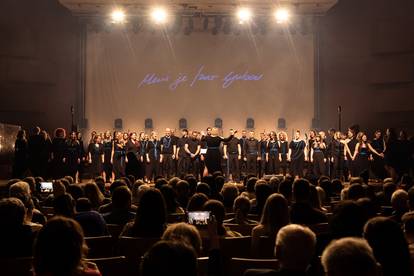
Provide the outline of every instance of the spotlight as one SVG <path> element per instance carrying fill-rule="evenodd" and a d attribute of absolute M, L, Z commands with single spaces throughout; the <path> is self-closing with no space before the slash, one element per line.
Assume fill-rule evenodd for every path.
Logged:
<path fill-rule="evenodd" d="M 275 11 L 274 16 L 276 20 L 276 22 L 281 24 L 286 23 L 288 22 L 291 16 L 291 15 L 289 10 L 285 8 L 280 8 Z"/>
<path fill-rule="evenodd" d="M 152 20 L 157 24 L 163 24 L 167 22 L 168 16 L 167 11 L 163 8 L 159 7 L 152 9 L 151 16 Z"/>
<path fill-rule="evenodd" d="M 111 22 L 115 24 L 121 24 L 125 22 L 126 15 L 124 11 L 120 9 L 115 9 L 117 10 L 113 10 L 110 16 L 111 16 Z"/>
<path fill-rule="evenodd" d="M 239 8 L 239 10 L 237 12 L 237 18 L 239 19 L 239 23 L 242 24 L 251 20 L 252 16 L 252 13 L 250 9 L 246 8 Z"/>

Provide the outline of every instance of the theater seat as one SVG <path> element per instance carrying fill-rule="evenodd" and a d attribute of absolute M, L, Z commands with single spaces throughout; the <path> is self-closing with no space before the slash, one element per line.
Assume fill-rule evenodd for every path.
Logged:
<path fill-rule="evenodd" d="M 32 276 L 33 274 L 31 268 L 32 270 L 32 266 L 33 258 L 31 257 L 23 257 L 23 258 L 1 259 L 0 260 L 0 275 L 15 276 Z"/>
<path fill-rule="evenodd" d="M 88 257 L 89 258 L 96 258 L 109 257 L 114 256 L 114 246 L 115 248 L 114 239 L 110 236 L 101 236 L 99 237 L 85 237 L 85 241 L 89 248 Z"/>
<path fill-rule="evenodd" d="M 92 259 L 88 259 L 86 260 L 94 263 L 98 266 L 100 273 L 101 271 L 102 276 L 109 276 L 126 275 L 130 275 L 128 270 L 127 261 L 125 256 L 115 256 L 117 257 L 97 258 Z"/>
<path fill-rule="evenodd" d="M 279 268 L 279 263 L 277 259 L 258 259 L 236 258 L 232 258 L 230 261 L 230 276 L 238 276 L 243 275 L 244 272 L 248 269 L 271 269 L 278 270 Z"/>
<path fill-rule="evenodd" d="M 198 267 L 198 276 L 207 276 L 208 274 L 208 266 L 209 258 L 207 257 L 199 257 L 198 259 L 197 257 Z"/>
<path fill-rule="evenodd" d="M 221 239 L 220 240 L 220 246 L 221 254 L 225 257 L 231 258 L 234 257 L 238 257 L 247 258 L 251 256 L 250 252 L 251 244 L 251 236 L 245 236 L 243 237 L 228 237 Z"/>
<path fill-rule="evenodd" d="M 172 213 L 167 216 L 167 221 L 168 223 L 172 223 L 185 222 L 186 220 L 186 214 L 182 213 Z"/>
<path fill-rule="evenodd" d="M 113 238 L 117 239 L 122 231 L 124 227 L 124 225 L 111 224 L 107 224 L 107 227 L 108 231 Z"/>
<path fill-rule="evenodd" d="M 253 227 L 257 226 L 253 224 L 247 224 L 243 225 L 237 224 L 224 224 L 224 226 L 229 228 L 230 230 L 235 231 L 243 235 L 244 236 L 250 236 L 252 231 Z"/>

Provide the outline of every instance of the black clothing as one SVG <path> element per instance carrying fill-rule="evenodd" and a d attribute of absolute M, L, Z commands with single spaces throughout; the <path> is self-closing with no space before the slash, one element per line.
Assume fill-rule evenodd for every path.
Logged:
<path fill-rule="evenodd" d="M 90 171 L 93 177 L 100 176 L 103 170 L 102 163 L 103 165 L 102 158 L 102 157 L 104 153 L 103 145 L 101 144 L 90 143 L 88 147 L 88 152 L 91 156 L 91 160 L 92 162 L 90 167 Z"/>
<path fill-rule="evenodd" d="M 117 210 L 112 210 L 111 212 L 103 214 L 103 217 L 107 224 L 111 224 L 124 225 L 129 222 L 133 220 L 135 217 L 135 213 L 134 213 L 129 210 L 123 210 L 115 209 Z"/>
<path fill-rule="evenodd" d="M 282 170 L 283 175 L 286 175 L 287 170 L 288 166 L 287 160 L 288 148 L 289 150 L 288 142 L 286 141 L 279 141 L 279 147 L 282 161 L 281 162 L 280 166 Z"/>
<path fill-rule="evenodd" d="M 233 175 L 232 176 L 233 181 L 239 182 L 240 180 L 240 165 L 239 154 L 240 154 L 241 157 L 242 152 L 239 153 L 239 151 L 240 140 L 238 138 L 234 137 L 229 141 L 224 144 L 227 146 L 228 167 L 229 174 Z"/>
<path fill-rule="evenodd" d="M 14 149 L 14 155 L 13 174 L 13 178 L 23 178 L 28 168 L 28 143 L 26 139 L 16 139 Z"/>
<path fill-rule="evenodd" d="M 146 146 L 145 153 L 148 154 L 149 162 L 150 163 L 147 162 L 146 167 L 146 179 L 151 180 L 160 174 L 160 156 L 161 148 L 160 141 L 156 140 L 153 141 L 147 141 Z M 147 161 L 146 158 L 145 156 L 145 161 Z"/>
<path fill-rule="evenodd" d="M 279 142 L 276 140 L 269 140 L 266 147 L 266 151 L 268 155 L 268 173 L 271 174 L 279 174 L 280 170 L 280 162 L 279 158 L 280 150 Z"/>
<path fill-rule="evenodd" d="M 246 139 L 243 145 L 243 149 L 244 155 L 246 158 L 246 173 L 248 174 L 257 175 L 257 159 L 260 155 L 258 154 L 261 154 L 261 144 L 257 139 L 253 138 L 248 138 L 250 139 Z"/>
<path fill-rule="evenodd" d="M 115 140 L 114 143 L 113 165 L 113 169 L 115 176 L 116 179 L 125 176 L 125 161 L 126 153 L 124 144 L 119 142 Z"/>
<path fill-rule="evenodd" d="M 78 160 L 81 159 L 81 149 L 78 140 L 69 140 L 66 142 L 65 155 L 66 174 L 75 178 L 76 174 L 78 170 Z"/>
<path fill-rule="evenodd" d="M 306 146 L 305 142 L 302 140 L 292 140 L 289 145 L 289 147 L 291 150 L 291 173 L 294 177 L 295 176 L 303 177 L 304 161 L 304 150 Z"/>
<path fill-rule="evenodd" d="M 29 137 L 28 142 L 28 156 L 29 168 L 33 176 L 43 176 L 42 174 L 42 170 L 41 166 L 43 165 L 42 158 L 42 151 L 45 145 L 45 140 L 41 135 L 37 134 L 38 135 L 33 135 Z M 49 160 L 49 158 L 46 159 Z"/>
<path fill-rule="evenodd" d="M 4 225 L 1 225 L 0 230 L 0 258 L 9 258 L 24 257 L 28 257 L 33 255 L 32 251 L 33 243 L 35 236 L 30 226 L 26 225 L 22 225 L 16 228 L 10 229 Z"/>
<path fill-rule="evenodd" d="M 319 143 L 315 142 L 314 142 L 312 146 L 313 152 L 313 157 L 312 155 L 313 163 L 313 174 L 319 178 L 320 176 L 325 174 L 326 167 L 325 166 L 325 162 L 324 160 L 325 156 L 322 148 L 321 148 Z"/>
<path fill-rule="evenodd" d="M 104 140 L 103 145 L 104 157 L 103 170 L 105 173 L 105 181 L 108 182 L 109 182 L 112 175 L 112 170 L 111 157 L 113 144 L 112 140 Z"/>
<path fill-rule="evenodd" d="M 140 159 L 141 157 L 141 142 L 137 141 L 128 140 L 125 147 L 128 162 L 126 163 L 125 172 L 126 175 L 132 175 L 137 179 L 143 178 L 142 174 L 141 173 L 142 171 L 141 166 L 142 164 Z"/>
<path fill-rule="evenodd" d="M 385 166 L 384 159 L 384 158 L 379 156 L 375 154 L 372 155 L 373 159 L 373 160 L 371 168 L 373 173 L 376 178 L 383 179 L 386 177 L 386 172 L 384 166 Z M 372 147 L 380 154 L 384 152 L 384 141 L 381 139 L 374 139 L 371 144 Z"/>
<path fill-rule="evenodd" d="M 61 178 L 65 176 L 65 165 L 63 161 L 64 156 L 65 158 L 66 148 L 66 143 L 64 138 L 59 138 L 55 137 L 52 141 L 52 146 L 53 162 L 52 160 L 53 175 L 55 179 Z"/>
<path fill-rule="evenodd" d="M 359 176 L 359 175 L 357 171 L 357 167 L 356 163 L 349 154 L 348 152 L 346 156 L 347 158 L 348 164 L 348 168 L 351 175 L 352 177 Z M 348 145 L 349 151 L 350 151 L 352 156 L 354 155 L 356 147 L 357 142 L 358 141 L 354 138 L 350 140 L 347 145 Z"/>
<path fill-rule="evenodd" d="M 368 145 L 364 145 L 360 143 L 360 144 L 357 155 L 355 159 L 355 172 L 358 176 L 363 172 L 369 170 L 370 164 L 369 158 L 371 153 L 368 147 Z"/>
<path fill-rule="evenodd" d="M 311 203 L 293 203 L 291 206 L 290 211 L 290 215 L 291 223 L 298 224 L 312 225 L 313 224 L 324 223 L 328 221 L 326 215 L 321 211 L 314 208 L 309 204 Z"/>
<path fill-rule="evenodd" d="M 344 165 L 345 167 L 344 160 L 344 144 L 340 142 L 340 141 L 336 139 L 332 141 L 331 146 L 331 154 L 333 158 L 333 167 L 332 178 L 339 178 L 343 176 L 344 174 Z"/>
<path fill-rule="evenodd" d="M 206 136 L 201 139 L 205 142 L 206 142 L 207 150 L 207 152 L 205 156 L 205 164 L 207 168 L 209 173 L 211 174 L 217 171 L 222 171 L 221 163 L 221 159 L 220 146 L 221 142 L 227 142 L 231 140 L 234 136 L 232 135 L 226 138 L 222 138 L 217 136 Z"/>

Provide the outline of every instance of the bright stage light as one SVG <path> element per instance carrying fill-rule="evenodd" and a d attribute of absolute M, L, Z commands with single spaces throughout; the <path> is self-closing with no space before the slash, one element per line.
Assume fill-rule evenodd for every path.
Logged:
<path fill-rule="evenodd" d="M 280 8 L 275 11 L 274 16 L 276 20 L 277 23 L 287 23 L 289 20 L 291 16 L 290 11 L 286 8 Z"/>
<path fill-rule="evenodd" d="M 166 10 L 164 8 L 158 7 L 159 8 L 154 8 L 151 13 L 151 17 L 153 21 L 157 24 L 163 24 L 167 22 L 168 15 Z"/>
<path fill-rule="evenodd" d="M 111 15 L 112 23 L 119 24 L 124 23 L 125 21 L 126 15 L 124 11 L 120 9 L 115 9 L 117 10 L 112 11 Z"/>
<path fill-rule="evenodd" d="M 250 9 L 246 8 L 239 8 L 239 10 L 237 12 L 237 16 L 239 20 L 239 23 L 242 24 L 251 20 L 252 16 L 252 13 Z"/>

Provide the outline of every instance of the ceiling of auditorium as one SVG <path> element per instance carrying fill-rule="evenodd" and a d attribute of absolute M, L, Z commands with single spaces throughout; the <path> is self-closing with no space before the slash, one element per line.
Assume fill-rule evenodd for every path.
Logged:
<path fill-rule="evenodd" d="M 82 16 L 106 14 L 116 7 L 122 7 L 126 10 L 128 14 L 143 14 L 147 12 L 148 8 L 157 5 L 164 5 L 174 12 L 184 14 L 233 14 L 236 7 L 247 6 L 255 10 L 256 14 L 267 13 L 272 8 L 282 6 L 289 6 L 298 14 L 304 14 L 323 15 L 330 9 L 337 4 L 338 0 L 280 0 L 276 1 L 268 0 L 159 0 L 157 1 L 151 0 L 64 0 L 59 0 L 59 2 L 70 10 L 76 15 Z"/>

